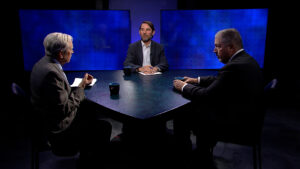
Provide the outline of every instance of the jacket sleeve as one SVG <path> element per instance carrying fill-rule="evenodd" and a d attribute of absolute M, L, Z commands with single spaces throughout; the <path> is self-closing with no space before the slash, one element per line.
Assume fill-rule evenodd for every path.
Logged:
<path fill-rule="evenodd" d="M 132 72 L 135 72 L 137 68 L 141 67 L 141 66 L 138 62 L 138 57 L 137 46 L 134 44 L 130 44 L 128 49 L 126 58 L 123 64 L 125 66 L 129 66 L 133 67 L 131 69 Z"/>
<path fill-rule="evenodd" d="M 231 74 L 233 74 L 229 71 L 221 71 L 217 76 L 213 77 L 208 76 L 203 79 L 200 79 L 200 84 L 201 85 L 197 86 L 190 84 L 186 85 L 183 90 L 183 95 L 193 100 L 194 99 L 214 98 L 216 98 L 216 96 L 218 96 L 222 95 L 225 86 L 227 86 L 227 83 L 229 82 Z M 205 86 L 202 86 L 201 84 L 202 82 L 205 83 Z"/>
<path fill-rule="evenodd" d="M 50 72 L 46 77 L 46 82 L 44 85 L 43 94 L 44 92 L 45 97 L 48 97 L 47 102 L 48 100 L 49 109 L 53 110 L 50 112 L 56 112 L 56 115 L 57 119 L 63 119 L 69 116 L 74 116 L 71 114 L 76 114 L 78 108 L 82 100 L 85 98 L 84 89 L 80 88 L 75 88 L 73 91 L 68 85 L 63 78 L 56 73 L 54 72 Z"/>
<path fill-rule="evenodd" d="M 211 84 L 216 80 L 216 76 L 201 76 L 200 79 L 200 84 L 199 85 L 203 87 L 207 87 Z"/>
<path fill-rule="evenodd" d="M 159 68 L 161 72 L 163 72 L 167 70 L 168 70 L 168 65 L 169 67 L 165 54 L 164 49 L 161 45 L 158 52 L 157 60 L 158 58 L 158 61 L 156 65 L 152 65 L 157 67 Z"/>

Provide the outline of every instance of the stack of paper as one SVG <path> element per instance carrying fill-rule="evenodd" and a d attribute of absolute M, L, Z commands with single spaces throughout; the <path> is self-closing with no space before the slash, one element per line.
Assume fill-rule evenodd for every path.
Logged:
<path fill-rule="evenodd" d="M 78 87 L 82 80 L 82 78 L 75 78 L 73 84 L 72 83 L 71 87 Z M 96 82 L 97 80 L 95 77 L 90 85 L 89 83 L 89 86 L 93 86 Z"/>
<path fill-rule="evenodd" d="M 138 72 L 143 75 L 152 75 L 163 74 L 160 72 L 156 72 L 152 74 L 146 74 L 142 72 Z"/>

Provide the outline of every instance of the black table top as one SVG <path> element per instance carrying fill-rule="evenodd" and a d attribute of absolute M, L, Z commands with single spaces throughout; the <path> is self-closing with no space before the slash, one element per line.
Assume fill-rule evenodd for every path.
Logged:
<path fill-rule="evenodd" d="M 216 73 L 216 71 L 210 70 L 170 70 L 158 75 L 150 75 L 146 76 L 138 73 L 134 73 L 129 76 L 124 76 L 123 70 L 102 70 L 98 71 L 86 71 L 97 79 L 95 85 L 85 90 L 86 96 L 88 99 L 100 105 L 113 111 L 119 115 L 137 119 L 147 119 L 157 117 L 185 105 L 191 101 L 186 99 L 179 93 L 173 90 L 173 79 L 177 76 L 187 76 L 194 77 L 206 75 L 212 75 Z M 110 96 L 109 85 L 110 82 L 116 82 L 120 84 L 119 96 Z M 79 72 L 67 72 L 68 79 L 70 83 L 73 83 L 75 77 L 82 78 L 85 72 L 83 70 Z"/>

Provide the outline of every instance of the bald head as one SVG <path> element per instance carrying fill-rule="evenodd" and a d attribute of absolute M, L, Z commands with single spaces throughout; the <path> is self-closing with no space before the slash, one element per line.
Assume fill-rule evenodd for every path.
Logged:
<path fill-rule="evenodd" d="M 228 28 L 230 29 L 225 29 L 221 30 L 216 33 L 215 37 L 218 37 L 221 41 L 221 43 L 227 46 L 229 45 L 236 49 L 236 51 L 243 48 L 242 38 L 241 38 L 240 34 L 237 29 L 232 28 Z"/>
<path fill-rule="evenodd" d="M 243 48 L 242 40 L 239 32 L 235 29 L 229 28 L 231 29 L 224 29 L 220 31 L 217 32 L 215 36 L 215 43 L 214 54 L 215 52 L 217 56 L 219 60 L 219 61 L 225 64 L 229 61 L 232 56 L 239 50 Z"/>

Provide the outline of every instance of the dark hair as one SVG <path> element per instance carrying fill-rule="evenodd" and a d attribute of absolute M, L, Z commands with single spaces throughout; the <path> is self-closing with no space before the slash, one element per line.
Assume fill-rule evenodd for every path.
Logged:
<path fill-rule="evenodd" d="M 149 25 L 149 26 L 152 30 L 153 32 L 155 30 L 154 25 L 151 21 L 143 21 L 140 26 L 139 29 L 141 29 L 141 25 L 145 23 L 145 24 Z"/>

